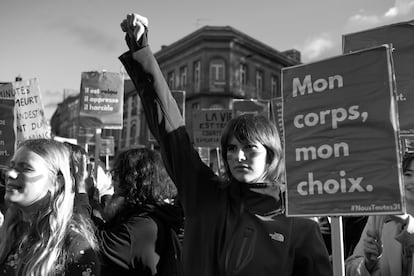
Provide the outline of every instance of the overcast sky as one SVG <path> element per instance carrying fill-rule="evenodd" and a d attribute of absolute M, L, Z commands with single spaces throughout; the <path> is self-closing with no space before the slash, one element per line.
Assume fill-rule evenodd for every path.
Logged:
<path fill-rule="evenodd" d="M 149 39 L 153 52 L 158 51 L 162 45 L 168 45 L 188 34 L 205 25 L 220 26 L 230 26 L 280 51 L 294 48 L 301 51 L 303 63 L 314 61 L 341 54 L 342 35 L 375 27 L 414 19 L 414 0 L 254 0 L 161 0 L 37 0 L 33 1 L 21 0 L 0 0 L 0 82 L 13 81 L 18 74 L 25 79 L 38 78 L 47 117 L 51 117 L 57 103 L 62 101 L 64 88 L 79 91 L 81 72 L 99 70 L 119 72 L 122 66 L 117 57 L 126 50 L 122 33 L 119 25 L 128 12 L 137 12 L 149 18 Z"/>

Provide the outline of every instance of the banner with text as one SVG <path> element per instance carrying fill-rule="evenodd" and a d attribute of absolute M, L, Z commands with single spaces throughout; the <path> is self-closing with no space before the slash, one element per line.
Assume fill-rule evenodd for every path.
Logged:
<path fill-rule="evenodd" d="M 414 57 L 414 20 L 412 21 L 399 23 L 380 27 L 355 33 L 343 35 L 343 52 L 347 53 L 384 44 L 391 44 L 394 49 L 393 54 L 394 67 L 398 94 L 397 98 L 398 102 L 399 124 L 401 133 L 414 133 Z"/>
<path fill-rule="evenodd" d="M 82 72 L 81 78 L 80 101 L 80 116 L 79 118 L 80 126 L 84 128 L 93 128 L 122 129 L 122 125 L 124 89 L 123 78 L 120 73 L 91 71 L 89 72 Z"/>
<path fill-rule="evenodd" d="M 6 165 L 11 157 L 14 153 L 15 140 L 14 123 L 14 94 L 13 87 L 12 83 L 0 83 L 0 165 Z"/>
<path fill-rule="evenodd" d="M 286 166 L 287 200 L 287 216 L 357 215 L 374 214 L 395 214 L 403 211 L 401 162 L 396 105 L 396 94 L 391 63 L 392 58 L 391 49 L 387 46 L 381 46 L 308 64 L 282 68 L 284 134 Z"/>
<path fill-rule="evenodd" d="M 15 102 L 14 108 L 15 116 L 14 114 L 15 123 L 16 147 L 18 147 L 21 142 L 28 139 L 45 138 L 51 138 L 50 128 L 45 116 L 43 104 L 42 103 L 40 90 L 38 80 L 36 78 L 32 79 L 13 82 L 13 87 Z"/>
<path fill-rule="evenodd" d="M 232 111 L 225 109 L 213 109 L 209 110 L 205 109 L 203 110 L 198 110 L 195 112 L 193 112 L 193 132 L 194 146 L 199 147 L 204 147 L 215 148 L 220 147 L 220 140 L 222 132 L 225 127 L 227 123 L 232 117 Z"/>

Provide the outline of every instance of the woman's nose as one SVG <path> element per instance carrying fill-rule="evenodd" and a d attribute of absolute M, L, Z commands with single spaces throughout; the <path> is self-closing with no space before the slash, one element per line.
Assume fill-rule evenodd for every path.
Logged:
<path fill-rule="evenodd" d="M 6 177 L 10 178 L 15 179 L 18 177 L 18 172 L 14 169 L 10 169 L 6 171 Z"/>
<path fill-rule="evenodd" d="M 237 160 L 239 161 L 246 160 L 246 156 L 243 150 L 238 150 L 237 155 Z"/>

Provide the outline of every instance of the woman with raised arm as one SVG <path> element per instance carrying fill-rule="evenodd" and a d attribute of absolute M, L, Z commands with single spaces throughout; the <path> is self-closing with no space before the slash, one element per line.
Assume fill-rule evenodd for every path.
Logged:
<path fill-rule="evenodd" d="M 185 220 L 183 259 L 184 274 L 189 276 L 274 275 L 323 276 L 332 274 L 331 264 L 317 223 L 309 219 L 297 218 L 289 218 L 284 215 L 283 196 L 281 192 L 284 171 L 281 144 L 275 125 L 265 117 L 244 115 L 233 119 L 228 123 L 221 140 L 222 153 L 227 177 L 223 179 L 218 177 L 211 169 L 203 163 L 190 141 L 179 110 L 148 44 L 148 19 L 136 14 L 128 14 L 121 24 L 122 29 L 126 34 L 126 40 L 130 50 L 124 54 L 120 58 L 140 95 L 150 129 L 159 143 L 164 163 L 178 190 L 179 198 L 184 210 Z"/>

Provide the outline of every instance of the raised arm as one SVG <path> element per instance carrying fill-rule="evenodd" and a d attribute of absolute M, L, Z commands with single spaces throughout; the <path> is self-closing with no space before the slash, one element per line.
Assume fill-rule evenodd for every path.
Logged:
<path fill-rule="evenodd" d="M 206 180 L 216 177 L 211 169 L 202 162 L 198 154 L 194 149 L 191 143 L 189 136 L 186 131 L 184 121 L 177 105 L 165 80 L 157 62 L 148 45 L 148 20 L 144 17 L 134 14 L 129 14 L 126 19 L 122 22 L 121 27 L 126 33 L 126 40 L 130 50 L 122 55 L 120 59 L 126 69 L 138 92 L 142 102 L 146 117 L 150 130 L 160 145 L 162 157 L 167 171 L 177 187 L 184 209 L 188 211 L 203 201 L 213 198 L 217 188 Z"/>

